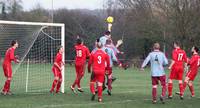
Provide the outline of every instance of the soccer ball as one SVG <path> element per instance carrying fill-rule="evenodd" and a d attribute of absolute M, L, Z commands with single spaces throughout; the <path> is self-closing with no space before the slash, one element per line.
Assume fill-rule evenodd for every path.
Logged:
<path fill-rule="evenodd" d="M 109 23 L 113 23 L 114 19 L 112 16 L 108 16 L 110 17 L 107 17 L 106 22 Z"/>

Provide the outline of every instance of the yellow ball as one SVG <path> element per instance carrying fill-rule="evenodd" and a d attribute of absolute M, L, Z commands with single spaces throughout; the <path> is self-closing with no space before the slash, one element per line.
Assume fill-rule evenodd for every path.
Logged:
<path fill-rule="evenodd" d="M 112 16 L 108 16 L 110 17 L 107 17 L 106 22 L 109 23 L 113 23 L 114 19 Z"/>

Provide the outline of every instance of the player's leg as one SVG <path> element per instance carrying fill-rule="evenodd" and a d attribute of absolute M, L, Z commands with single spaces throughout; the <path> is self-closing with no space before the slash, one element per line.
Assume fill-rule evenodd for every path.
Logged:
<path fill-rule="evenodd" d="M 79 71 L 80 69 L 78 65 L 75 65 L 76 77 L 73 84 L 72 83 L 71 88 L 74 92 L 74 89 L 78 82 Z"/>
<path fill-rule="evenodd" d="M 161 84 L 162 88 L 162 93 L 160 97 L 160 99 L 164 105 L 165 101 L 166 93 L 167 88 L 166 83 L 166 76 L 164 75 L 165 76 L 161 76 L 160 79 Z"/>
<path fill-rule="evenodd" d="M 107 90 L 108 95 L 112 96 L 111 95 L 112 85 L 112 69 L 111 67 L 108 71 L 108 92 Z"/>
<path fill-rule="evenodd" d="M 6 95 L 7 94 L 11 94 L 10 89 L 10 85 L 12 77 L 12 68 L 10 66 L 4 65 L 3 67 L 5 78 L 6 76 L 6 79 L 3 90 L 2 89 L 2 94 Z"/>
<path fill-rule="evenodd" d="M 180 66 L 178 73 L 178 77 L 179 85 L 180 99 L 183 99 L 183 83 L 182 78 L 183 80 L 182 76 L 183 78 L 183 73 L 184 69 L 181 67 Z"/>
<path fill-rule="evenodd" d="M 158 81 L 158 77 L 152 77 L 152 101 L 154 105 L 157 101 L 157 89 Z"/>
<path fill-rule="evenodd" d="M 58 76 L 58 81 L 56 89 L 56 93 L 57 93 L 61 90 L 60 89 L 62 82 L 62 75 L 61 71 L 59 71 Z"/>
<path fill-rule="evenodd" d="M 80 92 L 84 92 L 81 87 L 81 84 L 80 83 L 82 78 L 83 78 L 85 71 L 85 64 L 81 66 L 80 69 L 78 78 L 78 82 L 77 87 L 78 85 L 78 91 Z"/>
<path fill-rule="evenodd" d="M 194 86 L 193 85 L 193 81 L 189 81 L 188 85 L 191 93 L 191 97 L 195 97 Z"/>
<path fill-rule="evenodd" d="M 174 66 L 172 66 L 172 67 L 169 78 L 168 83 L 168 98 L 171 99 L 172 99 L 173 95 L 172 96 L 173 86 L 173 79 L 176 79 L 177 75 L 177 68 Z"/>
<path fill-rule="evenodd" d="M 97 80 L 98 92 L 98 102 L 102 102 L 102 95 L 103 89 L 102 85 L 103 87 L 104 77 L 106 75 L 100 72 L 99 74 L 95 74 L 96 80 Z"/>
<path fill-rule="evenodd" d="M 54 89 L 57 85 L 59 79 L 58 74 L 58 70 L 54 67 L 53 66 L 52 71 L 54 75 L 54 78 L 50 92 L 51 93 L 55 92 L 54 91 Z"/>
<path fill-rule="evenodd" d="M 185 91 L 187 84 L 188 86 L 189 78 L 187 75 L 186 77 L 183 84 L 183 92 L 182 90 L 183 94 L 183 96 Z"/>
<path fill-rule="evenodd" d="M 92 96 L 91 100 L 93 101 L 95 98 L 95 86 L 96 80 L 94 72 L 91 73 L 90 84 L 90 90 L 92 94 Z"/>

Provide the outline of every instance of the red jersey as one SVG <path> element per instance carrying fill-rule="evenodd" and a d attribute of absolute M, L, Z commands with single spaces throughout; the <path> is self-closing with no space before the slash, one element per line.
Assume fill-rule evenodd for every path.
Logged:
<path fill-rule="evenodd" d="M 194 54 L 190 60 L 189 59 L 188 65 L 190 65 L 190 71 L 195 73 L 192 74 L 196 74 L 198 72 L 198 68 L 200 64 L 200 58 L 198 54 Z"/>
<path fill-rule="evenodd" d="M 62 54 L 58 52 L 54 60 L 54 62 L 56 62 L 61 68 L 61 66 L 63 62 L 62 61 Z M 55 65 L 55 67 L 56 67 L 56 66 Z"/>
<path fill-rule="evenodd" d="M 92 64 L 92 68 L 94 72 L 105 72 L 106 66 L 109 67 L 110 67 L 110 63 L 108 54 L 102 50 L 100 49 L 97 50 L 92 53 L 91 52 L 90 58 L 88 64 L 88 66 L 89 70 Z"/>
<path fill-rule="evenodd" d="M 15 50 L 12 46 L 11 48 L 10 48 L 6 51 L 5 56 L 3 63 L 3 64 L 10 65 L 11 65 L 12 60 L 13 61 L 16 61 L 16 59 L 14 54 Z"/>
<path fill-rule="evenodd" d="M 183 63 L 186 62 L 187 62 L 187 57 L 185 51 L 179 48 L 175 48 L 177 49 L 174 49 L 172 54 L 172 58 L 174 61 L 175 62 L 174 65 L 179 66 L 183 66 Z"/>
<path fill-rule="evenodd" d="M 77 65 L 81 65 L 85 64 L 86 60 L 86 58 L 90 56 L 90 52 L 88 48 L 84 45 L 76 45 L 75 48 L 76 52 L 75 63 Z"/>

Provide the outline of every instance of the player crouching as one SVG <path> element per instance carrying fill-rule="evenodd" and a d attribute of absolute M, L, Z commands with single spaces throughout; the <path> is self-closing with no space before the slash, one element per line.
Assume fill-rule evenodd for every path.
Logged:
<path fill-rule="evenodd" d="M 62 81 L 62 75 L 61 70 L 62 72 L 62 67 L 64 64 L 64 62 L 62 60 L 62 55 L 64 51 L 63 47 L 61 46 L 58 47 L 58 52 L 55 58 L 54 63 L 52 69 L 52 71 L 54 75 L 54 80 L 52 84 L 52 89 L 51 87 L 50 93 L 53 93 L 54 91 L 55 86 L 56 88 L 56 93 L 58 93 L 60 89 Z"/>
<path fill-rule="evenodd" d="M 102 86 L 104 81 L 104 77 L 106 68 L 109 68 L 110 66 L 109 58 L 108 54 L 101 49 L 102 47 L 102 43 L 100 42 L 96 42 L 96 44 L 97 50 L 92 52 L 88 63 L 88 71 L 90 74 L 91 70 L 91 66 L 92 68 L 92 72 L 90 84 L 90 88 L 92 95 L 91 101 L 92 99 L 92 102 L 95 98 L 95 85 L 97 81 L 98 91 L 98 102 L 102 102 Z M 105 65 L 106 63 L 107 64 L 106 66 L 108 67 L 105 67 Z"/>
<path fill-rule="evenodd" d="M 149 60 L 151 64 L 151 68 L 152 84 L 152 101 L 154 105 L 157 101 L 157 87 L 159 83 L 160 80 L 162 87 L 162 93 L 160 97 L 160 99 L 163 104 L 165 103 L 166 91 L 167 87 L 166 86 L 166 77 L 163 65 L 167 65 L 168 63 L 168 61 L 165 55 L 160 50 L 159 51 L 160 47 L 159 43 L 155 43 L 153 49 L 154 47 L 154 51 L 151 52 L 144 61 L 142 65 L 141 70 L 144 70 L 144 67 L 148 64 Z"/>

